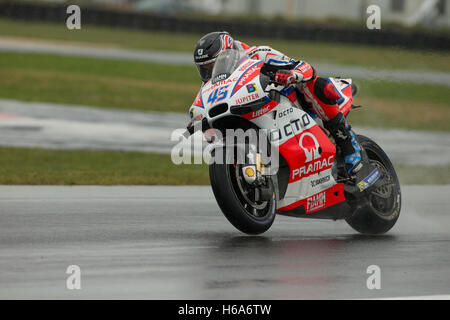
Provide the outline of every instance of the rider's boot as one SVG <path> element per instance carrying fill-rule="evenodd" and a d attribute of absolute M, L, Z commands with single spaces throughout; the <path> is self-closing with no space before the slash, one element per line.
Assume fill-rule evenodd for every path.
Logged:
<path fill-rule="evenodd" d="M 330 132 L 339 148 L 340 148 L 344 157 L 345 165 L 345 170 L 348 176 L 353 179 L 361 192 L 365 190 L 370 190 L 371 188 L 380 176 L 378 169 L 362 156 L 362 148 L 356 139 L 355 135 L 348 124 L 343 114 L 339 112 L 336 117 L 324 123 L 325 128 Z"/>

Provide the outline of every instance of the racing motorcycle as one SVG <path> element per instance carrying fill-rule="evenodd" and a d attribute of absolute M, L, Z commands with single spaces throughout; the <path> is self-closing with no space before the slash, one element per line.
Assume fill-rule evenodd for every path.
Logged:
<path fill-rule="evenodd" d="M 205 133 L 214 130 L 220 138 L 215 141 L 211 154 L 223 157 L 225 161 L 213 161 L 209 166 L 210 181 L 215 198 L 225 217 L 239 230 L 248 234 L 259 234 L 268 230 L 274 221 L 276 214 L 294 217 L 329 219 L 344 219 L 355 230 L 364 234 L 383 234 L 391 229 L 399 217 L 401 206 L 401 195 L 399 181 L 393 166 L 385 152 L 371 138 L 357 134 L 357 139 L 362 147 L 362 158 L 377 167 L 377 177 L 370 176 L 357 185 L 345 172 L 343 155 L 319 118 L 315 115 L 298 86 L 281 87 L 273 81 L 275 70 L 266 70 L 263 61 L 241 57 L 239 51 L 232 49 L 223 51 L 217 58 L 210 80 L 202 86 L 190 110 L 192 120 L 185 133 L 185 138 L 200 130 Z M 357 88 L 351 79 L 330 78 L 342 98 L 338 100 L 340 110 L 346 117 L 356 106 L 352 104 Z M 254 130 L 267 133 L 259 140 L 266 140 L 266 144 L 253 141 L 230 139 L 227 133 L 231 130 Z M 277 153 L 276 157 L 260 156 Z M 236 155 L 240 152 L 245 155 L 239 159 Z"/>

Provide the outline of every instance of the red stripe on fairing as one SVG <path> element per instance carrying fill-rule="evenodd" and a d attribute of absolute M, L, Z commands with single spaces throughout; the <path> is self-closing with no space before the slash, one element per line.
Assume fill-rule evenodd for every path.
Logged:
<path fill-rule="evenodd" d="M 202 89 L 200 89 L 195 100 L 194 101 L 193 105 L 196 106 L 203 108 L 204 108 L 204 107 L 202 99 Z"/>
<path fill-rule="evenodd" d="M 345 201 L 344 190 L 344 183 L 338 183 L 333 186 L 323 191 L 317 193 L 311 196 L 293 203 L 284 207 L 277 209 L 277 212 L 285 212 L 296 208 L 300 206 L 304 206 L 306 214 L 310 214 L 319 211 L 343 201 Z M 312 197 L 321 193 L 325 193 L 325 204 L 319 208 L 314 209 L 307 211 L 307 201 Z"/>
<path fill-rule="evenodd" d="M 248 120 L 251 120 L 261 116 L 269 112 L 277 106 L 279 104 L 275 101 L 273 100 L 260 109 L 256 111 L 253 111 L 249 113 L 242 115 L 242 117 Z"/>

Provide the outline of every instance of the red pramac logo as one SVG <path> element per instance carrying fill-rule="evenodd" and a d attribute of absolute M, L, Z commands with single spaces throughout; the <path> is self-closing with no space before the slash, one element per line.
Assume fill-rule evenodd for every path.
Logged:
<path fill-rule="evenodd" d="M 318 141 L 316 137 L 312 134 L 308 132 L 304 132 L 301 136 L 299 140 L 299 146 L 304 150 L 306 158 L 305 163 L 307 163 L 320 158 L 320 154 L 319 150 L 320 146 Z"/>

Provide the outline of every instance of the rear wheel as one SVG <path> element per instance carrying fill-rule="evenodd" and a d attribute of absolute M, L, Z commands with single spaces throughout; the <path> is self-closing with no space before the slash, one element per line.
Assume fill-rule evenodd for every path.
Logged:
<path fill-rule="evenodd" d="M 242 165 L 236 164 L 218 164 L 214 163 L 210 165 L 210 182 L 217 202 L 223 213 L 233 226 L 245 233 L 254 235 L 263 233 L 269 229 L 275 218 L 276 198 L 272 182 L 268 180 L 268 186 L 271 190 L 272 197 L 268 200 L 259 200 L 260 195 L 259 190 L 256 186 L 248 184 L 245 180 L 242 174 Z"/>
<path fill-rule="evenodd" d="M 392 164 L 385 152 L 372 140 L 362 135 L 358 135 L 357 139 L 366 152 L 370 162 L 377 167 L 380 172 L 383 183 L 381 186 L 371 192 L 366 198 L 363 205 L 360 204 L 361 200 L 357 201 L 353 214 L 346 219 L 347 223 L 354 229 L 359 232 L 365 234 L 383 234 L 390 230 L 395 224 L 399 217 L 401 206 L 401 196 L 399 180 Z"/>

